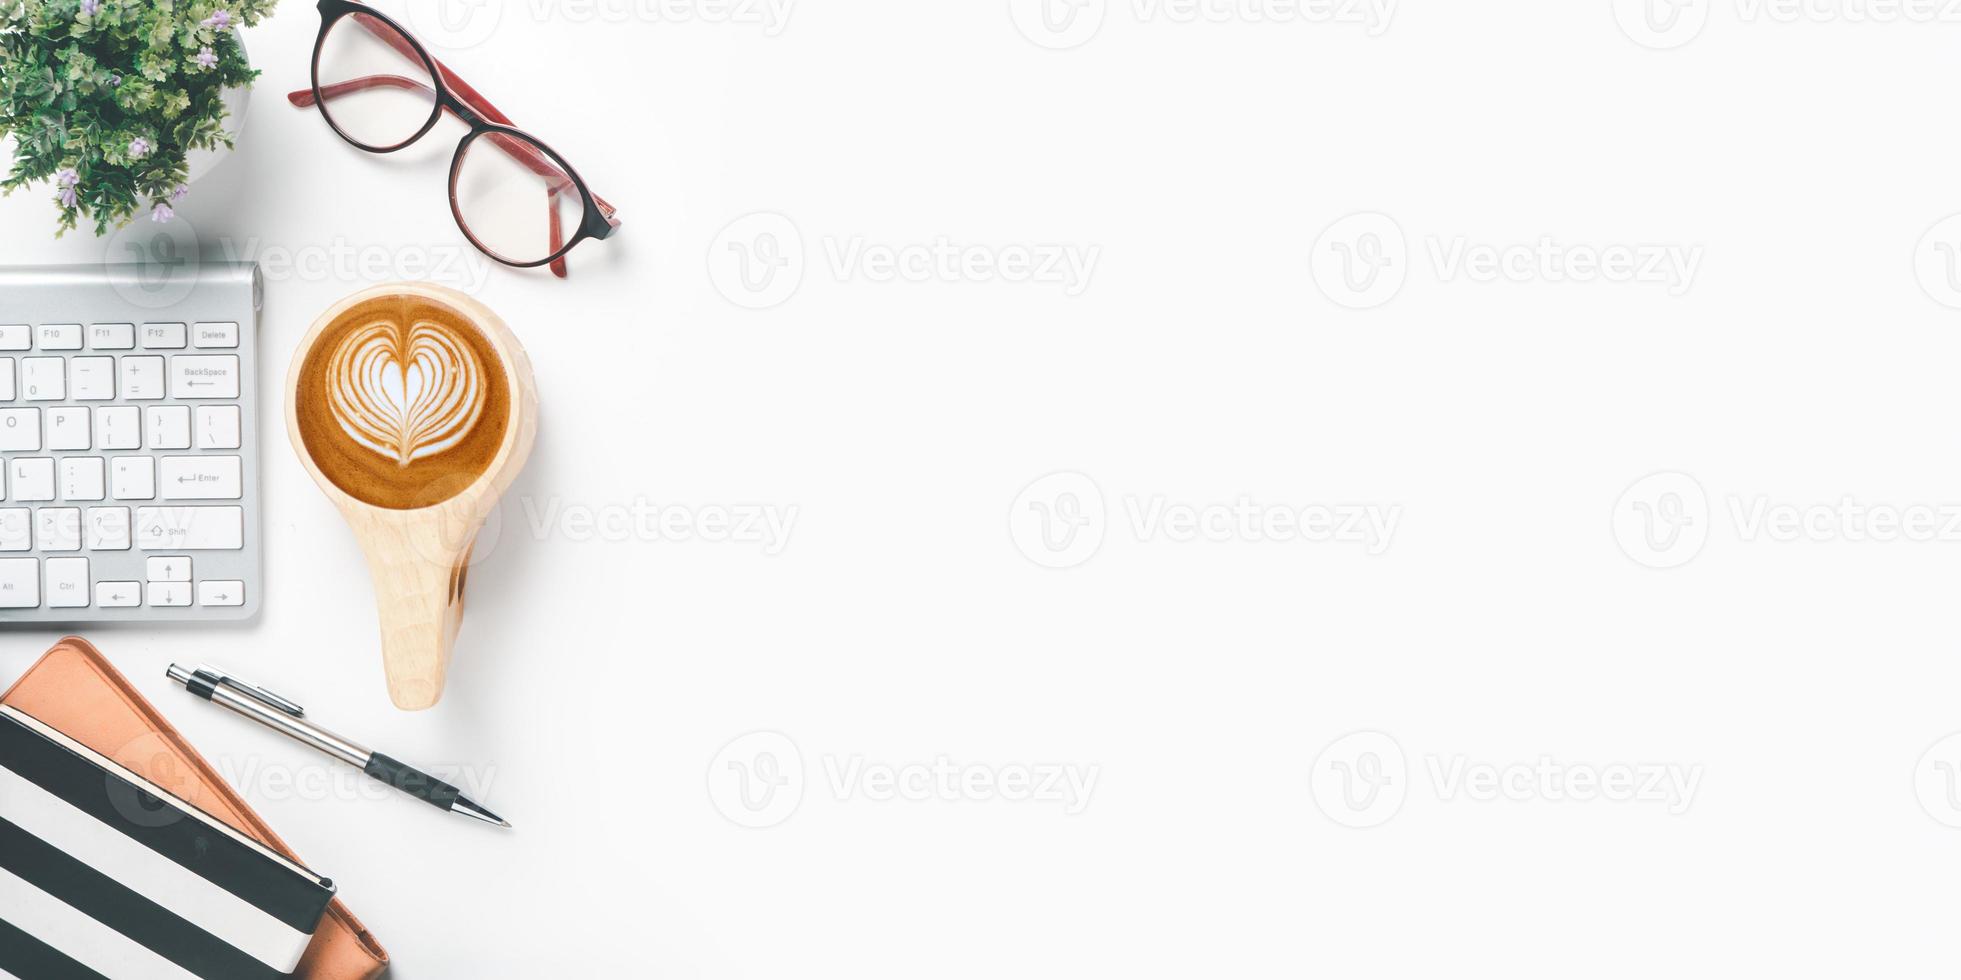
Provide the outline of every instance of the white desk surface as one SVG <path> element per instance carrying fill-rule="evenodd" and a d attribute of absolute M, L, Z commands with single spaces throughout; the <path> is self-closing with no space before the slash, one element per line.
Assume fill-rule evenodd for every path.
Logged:
<path fill-rule="evenodd" d="M 1400 3 L 1379 37 L 1358 24 L 1181 22 L 1175 5 L 1085 0 L 1101 30 L 1069 50 L 1045 50 L 1016 29 L 1021 2 L 796 4 L 773 37 L 754 11 L 717 23 L 709 6 L 515 1 L 442 25 L 431 1 L 413 11 L 441 58 L 573 161 L 625 219 L 618 237 L 576 251 L 569 282 L 492 266 L 463 245 L 443 197 L 451 124 L 399 159 L 358 154 L 281 96 L 304 83 L 316 12 L 295 0 L 247 37 L 263 71 L 239 150 L 181 209 L 203 238 L 267 263 L 261 378 L 275 392 L 296 340 L 319 309 L 397 269 L 463 285 L 501 312 L 528 345 L 543 399 L 543 429 L 488 558 L 470 575 L 468 615 L 443 704 L 409 715 L 386 701 L 364 564 L 264 404 L 268 605 L 248 628 L 90 632 L 347 901 L 396 957 L 396 977 L 1421 976 L 1498 961 L 1514 976 L 1643 976 L 1681 971 L 1910 975 L 1948 961 L 1957 812 L 1942 791 L 1961 718 L 1953 607 L 1961 542 L 1944 520 L 1931 541 L 1871 540 L 1872 509 L 1961 504 L 1953 425 L 1961 320 L 1940 270 L 1961 196 L 1950 24 L 1780 21 L 1747 5 L 1700 4 L 1701 34 L 1673 51 L 1645 49 L 1615 22 L 1630 3 Z M 470 764 L 462 783 L 517 824 L 509 834 L 440 815 L 165 686 L 164 665 L 210 659 L 300 698 L 323 721 L 412 762 Z M 99 262 L 105 247 L 85 233 L 57 241 L 40 192 L 0 201 L 0 262 Z M 1264 511 L 1324 505 L 1398 516 L 1388 547 L 1291 539 Z M 1549 282 L 1540 243 L 1566 256 L 1695 255 L 1693 277 Z M 676 540 L 631 522 L 635 506 L 708 524 L 723 510 L 790 519 L 784 542 Z M 733 274 L 776 218 L 726 228 L 752 211 L 788 218 L 795 292 L 743 293 Z M 1020 248 L 1095 259 L 1075 296 L 1066 277 L 975 281 Z M 882 277 L 880 254 L 974 246 L 977 266 Z M 732 780 L 775 749 L 780 809 L 744 810 Z M 1012 802 L 980 787 L 1054 771 L 1093 783 Z M 0 680 L 22 671 L 56 634 L 35 630 L 0 639 Z M 1517 245 L 1520 264 L 1480 282 L 1476 261 Z M 1342 269 L 1385 253 L 1375 289 Z M 1182 517 L 1224 506 L 1188 541 Z"/>

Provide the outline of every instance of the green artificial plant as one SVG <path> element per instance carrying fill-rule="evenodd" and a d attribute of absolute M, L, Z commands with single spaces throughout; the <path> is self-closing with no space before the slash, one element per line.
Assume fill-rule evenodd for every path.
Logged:
<path fill-rule="evenodd" d="M 64 232 L 86 218 L 100 236 L 146 209 L 155 221 L 169 221 L 186 190 L 188 150 L 231 146 L 222 94 L 227 87 L 248 85 L 258 74 L 248 63 L 235 31 L 270 13 L 277 0 L 0 0 L 0 140 L 12 135 L 17 143 L 12 168 L 0 185 L 7 194 L 41 181 L 51 181 Z"/>

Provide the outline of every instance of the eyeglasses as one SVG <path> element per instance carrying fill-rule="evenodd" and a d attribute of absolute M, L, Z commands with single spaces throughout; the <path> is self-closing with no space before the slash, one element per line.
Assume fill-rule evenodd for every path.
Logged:
<path fill-rule="evenodd" d="M 451 113 L 471 127 L 455 151 L 449 174 L 449 204 L 458 226 L 474 246 L 497 261 L 517 267 L 548 265 L 559 278 L 567 276 L 564 255 L 585 239 L 607 239 L 620 224 L 613 206 L 593 193 L 564 158 L 540 140 L 514 127 L 509 119 L 390 18 L 355 0 L 318 0 L 322 22 L 313 53 L 311 89 L 289 93 L 288 100 L 297 107 L 317 106 L 332 129 L 348 143 L 368 152 L 391 153 L 414 143 L 433 128 L 443 111 Z"/>

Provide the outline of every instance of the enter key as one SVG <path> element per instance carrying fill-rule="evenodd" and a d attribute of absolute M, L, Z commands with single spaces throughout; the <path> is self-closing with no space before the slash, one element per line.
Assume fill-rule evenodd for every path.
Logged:
<path fill-rule="evenodd" d="M 161 459 L 157 490 L 167 499 L 239 499 L 242 494 L 241 456 L 204 455 L 200 456 L 166 456 Z"/>

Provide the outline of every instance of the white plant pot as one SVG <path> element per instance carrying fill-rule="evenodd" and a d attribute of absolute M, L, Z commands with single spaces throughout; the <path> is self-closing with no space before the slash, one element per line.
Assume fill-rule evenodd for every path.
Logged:
<path fill-rule="evenodd" d="M 228 112 L 221 127 L 235 142 L 241 133 L 251 90 L 249 86 L 227 88 L 221 94 L 221 99 Z M 221 146 L 209 149 L 193 149 L 187 152 L 187 182 L 194 182 L 214 169 L 230 154 L 232 148 Z"/>

